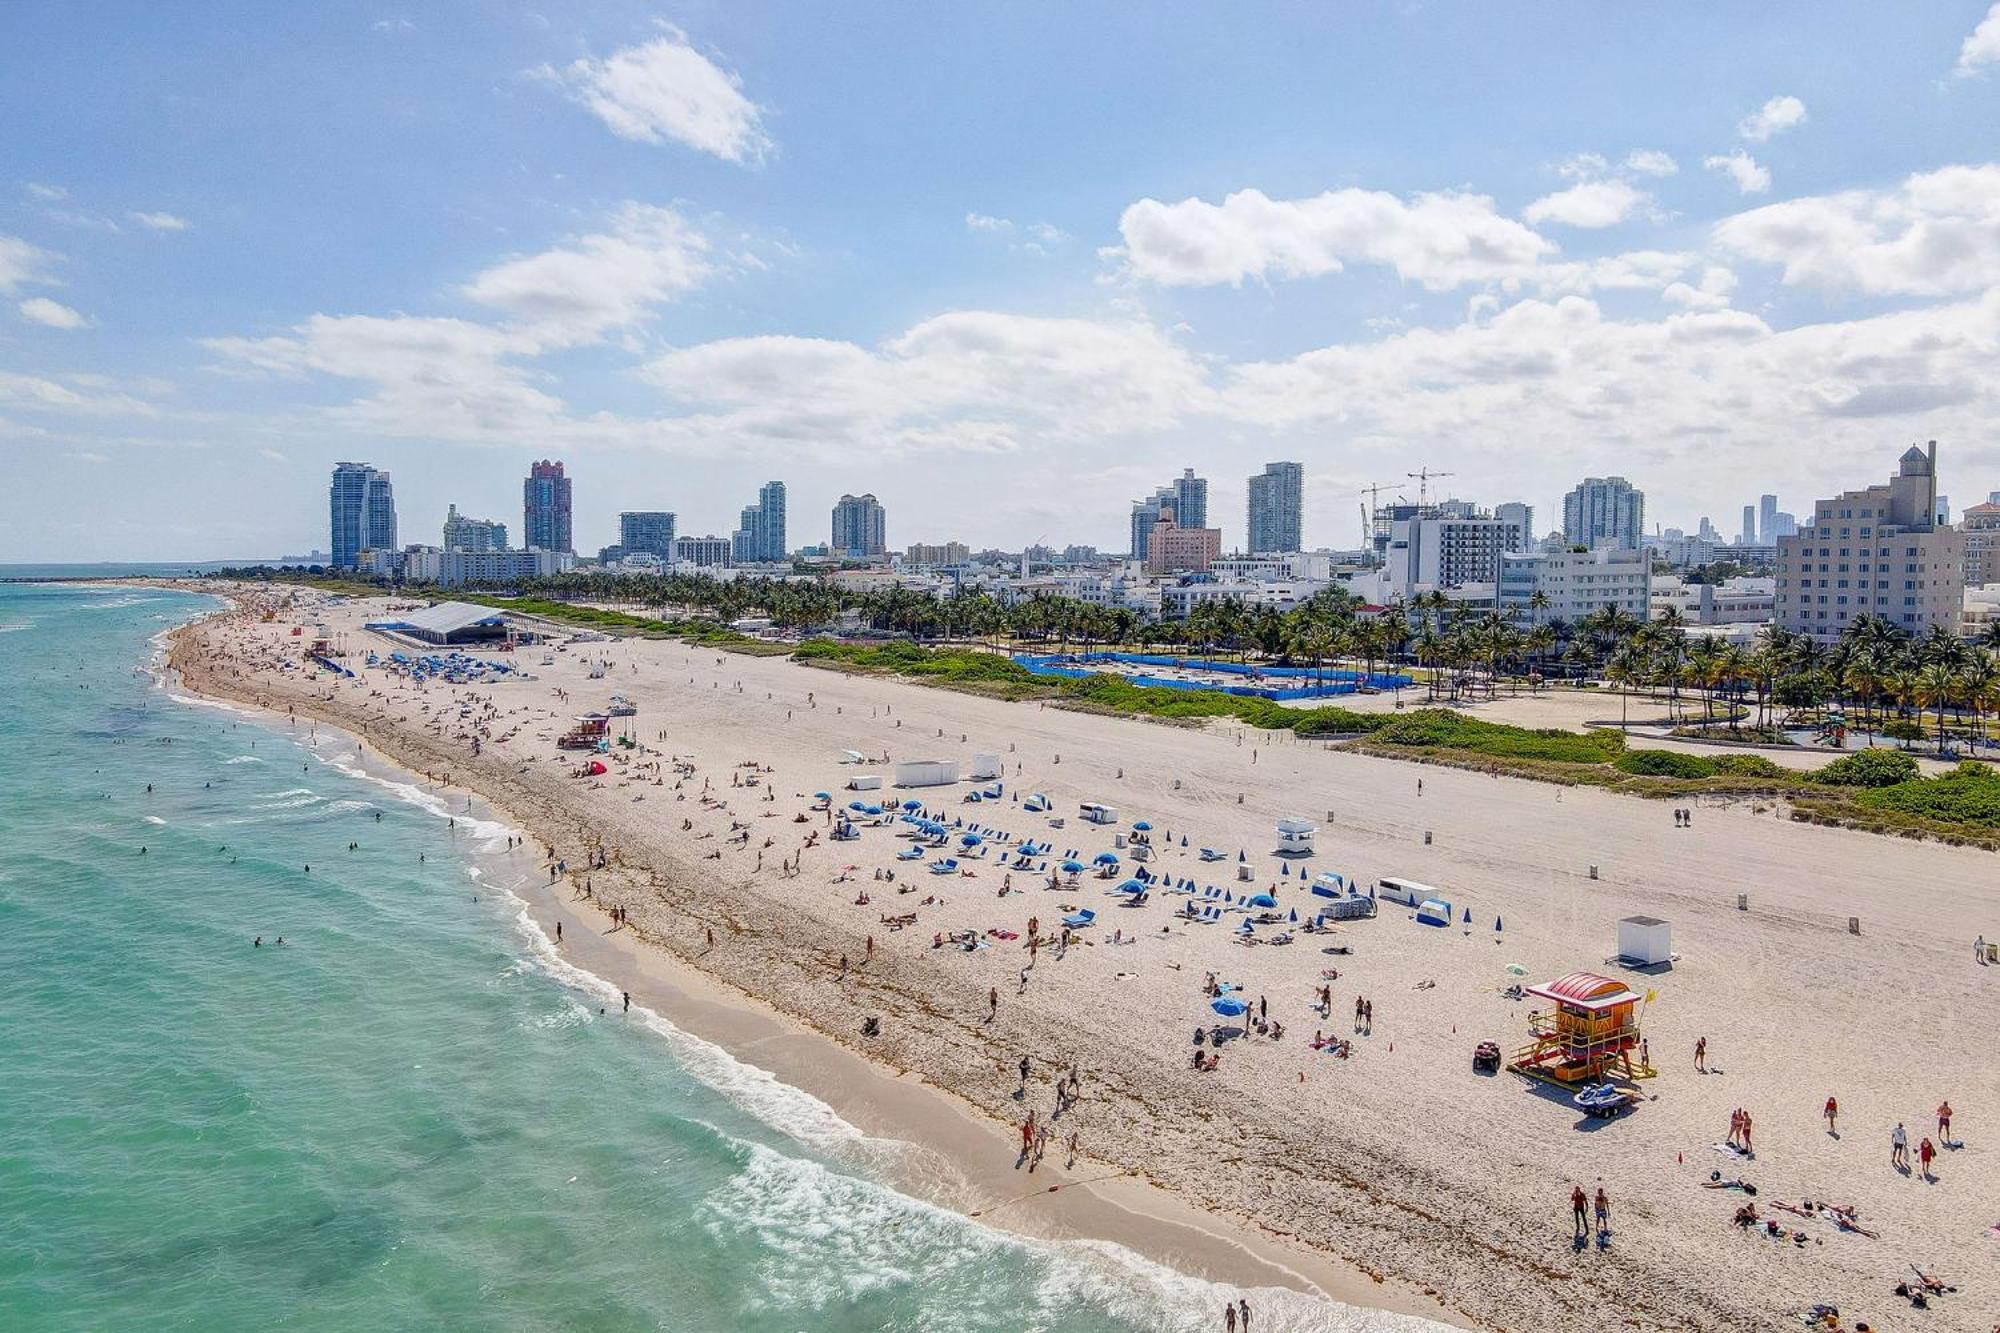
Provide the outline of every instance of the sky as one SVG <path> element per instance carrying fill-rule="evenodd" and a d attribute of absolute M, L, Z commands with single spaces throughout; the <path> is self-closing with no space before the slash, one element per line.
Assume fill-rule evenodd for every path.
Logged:
<path fill-rule="evenodd" d="M 1885 478 L 1909 442 L 1938 439 L 1942 488 L 1961 507 L 2000 486 L 2000 5 L 1981 0 L 1642 7 L 1465 4 L 743 3 L 111 3 L 8 0 L 0 20 L 0 561 L 270 557 L 327 546 L 327 472 L 346 458 L 392 471 L 403 542 L 436 542 L 447 504 L 520 527 L 522 478 L 533 459 L 562 458 L 574 479 L 578 550 L 613 542 L 620 509 L 672 509 L 684 534 L 728 533 L 762 481 L 787 481 L 793 544 L 821 541 L 840 493 L 878 494 L 891 542 L 1126 546 L 1130 502 L 1191 466 L 1210 479 L 1210 522 L 1242 542 L 1246 477 L 1279 458 L 1305 465 L 1307 545 L 1355 546 L 1366 487 L 1416 498 L 1419 483 L 1484 504 L 1526 500 L 1546 531 L 1578 478 L 1620 473 L 1648 493 L 1648 525 L 1737 529 L 1741 506 L 1772 490 L 1786 509 Z"/>

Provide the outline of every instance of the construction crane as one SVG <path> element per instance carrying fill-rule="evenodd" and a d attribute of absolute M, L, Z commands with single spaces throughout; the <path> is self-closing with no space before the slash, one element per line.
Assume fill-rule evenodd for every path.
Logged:
<path fill-rule="evenodd" d="M 1379 497 L 1382 492 L 1394 489 L 1393 485 L 1373 484 L 1362 488 L 1358 493 L 1369 497 L 1369 502 L 1362 510 L 1362 543 L 1365 548 L 1372 544 L 1374 529 L 1374 515 L 1379 506 Z"/>
<path fill-rule="evenodd" d="M 1445 471 L 1435 471 L 1425 468 L 1413 473 L 1406 473 L 1406 477 L 1420 480 L 1420 493 L 1419 506 L 1428 506 L 1428 483 L 1430 479 L 1454 476 L 1455 472 Z"/>

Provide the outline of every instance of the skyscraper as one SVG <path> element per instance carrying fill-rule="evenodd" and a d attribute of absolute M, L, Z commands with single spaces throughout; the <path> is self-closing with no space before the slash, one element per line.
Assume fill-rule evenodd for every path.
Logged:
<path fill-rule="evenodd" d="M 1174 513 L 1176 506 L 1172 489 L 1163 487 L 1144 499 L 1134 501 L 1130 517 L 1131 533 L 1131 557 L 1136 560 L 1144 560 L 1148 557 L 1151 534 L 1163 513 Z"/>
<path fill-rule="evenodd" d="M 885 511 L 872 493 L 859 496 L 843 495 L 832 510 L 830 550 L 833 554 L 857 558 L 868 558 L 884 554 L 886 550 L 885 529 Z"/>
<path fill-rule="evenodd" d="M 505 524 L 461 515 L 454 504 L 448 507 L 448 514 L 443 527 L 442 549 L 480 553 L 507 549 L 507 529 Z"/>
<path fill-rule="evenodd" d="M 620 514 L 620 546 L 628 553 L 642 552 L 652 554 L 664 562 L 674 559 L 677 519 L 675 513 L 660 511 L 627 511 Z"/>
<path fill-rule="evenodd" d="M 359 553 L 365 550 L 393 550 L 396 546 L 396 518 L 390 474 L 365 463 L 341 462 L 333 470 L 330 488 L 330 544 L 334 568 L 357 568 Z"/>
<path fill-rule="evenodd" d="M 1771 544 L 1781 534 L 1778 530 L 1777 519 L 1777 509 L 1778 497 L 1773 494 L 1762 494 L 1759 500 L 1758 522 L 1754 539 L 1764 544 Z"/>
<path fill-rule="evenodd" d="M 1566 495 L 1564 507 L 1564 539 L 1569 544 L 1591 550 L 1606 544 L 1637 550 L 1644 532 L 1644 494 L 1621 475 L 1603 478 L 1588 477 Z"/>
<path fill-rule="evenodd" d="M 782 481 L 770 481 L 760 488 L 758 502 L 742 509 L 739 527 L 732 540 L 732 557 L 737 564 L 779 562 L 786 559 L 789 551 L 786 530 L 786 487 Z"/>
<path fill-rule="evenodd" d="M 1266 463 L 1263 472 L 1248 478 L 1246 549 L 1251 554 L 1296 552 L 1302 549 L 1302 466 L 1295 462 Z"/>
<path fill-rule="evenodd" d="M 1754 506 L 1744 505 L 1742 512 L 1742 526 L 1739 545 L 1755 545 L 1758 533 L 1757 510 Z"/>
<path fill-rule="evenodd" d="M 528 547 L 573 554 L 571 483 L 560 461 L 543 460 L 533 464 L 524 483 L 524 544 Z"/>
<path fill-rule="evenodd" d="M 1207 528 L 1207 480 L 1196 476 L 1192 468 L 1186 468 L 1179 479 L 1171 484 L 1176 525 L 1183 528 Z"/>

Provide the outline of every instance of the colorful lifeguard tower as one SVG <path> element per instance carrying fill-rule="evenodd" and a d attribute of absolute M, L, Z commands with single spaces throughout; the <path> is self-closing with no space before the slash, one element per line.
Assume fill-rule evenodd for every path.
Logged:
<path fill-rule="evenodd" d="M 1639 1009 L 1645 999 L 1619 981 L 1589 972 L 1576 972 L 1546 984 L 1525 987 L 1525 995 L 1551 1002 L 1553 1012 L 1534 1011 L 1529 1017 L 1531 1042 L 1517 1051 L 1508 1069 L 1527 1076 L 1566 1085 L 1590 1083 L 1618 1074 L 1630 1079 L 1653 1076 L 1654 1070 L 1634 1056 L 1641 1043 Z"/>

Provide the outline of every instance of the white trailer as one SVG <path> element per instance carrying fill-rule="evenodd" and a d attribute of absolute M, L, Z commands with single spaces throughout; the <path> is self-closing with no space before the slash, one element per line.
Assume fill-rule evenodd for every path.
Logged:
<path fill-rule="evenodd" d="M 959 780 L 957 760 L 915 760 L 900 762 L 896 765 L 895 783 L 899 787 L 924 787 L 954 784 Z"/>
<path fill-rule="evenodd" d="M 1296 856 L 1313 854 L 1316 825 L 1303 819 L 1289 818 L 1280 820 L 1276 824 L 1277 847 L 1276 851 L 1278 855 Z"/>

